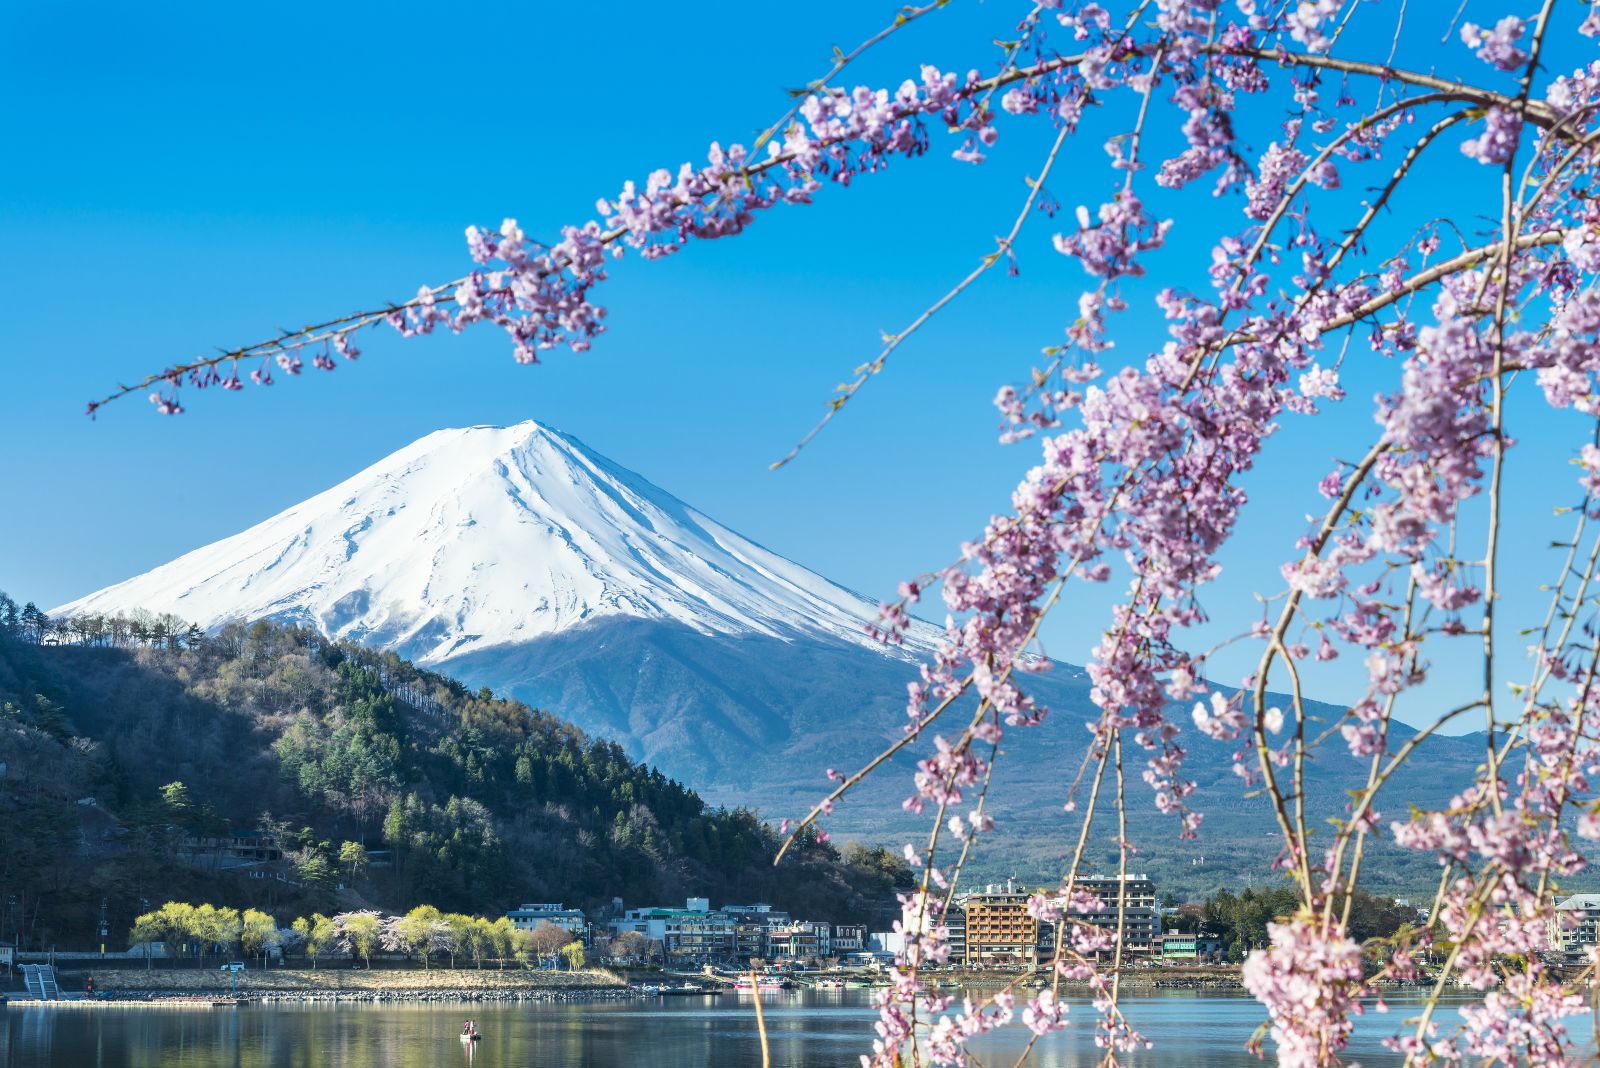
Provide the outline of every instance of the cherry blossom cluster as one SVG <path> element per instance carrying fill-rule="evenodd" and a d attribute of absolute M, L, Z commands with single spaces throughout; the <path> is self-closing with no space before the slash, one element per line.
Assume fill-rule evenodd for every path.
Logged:
<path fill-rule="evenodd" d="M 1362 1013 L 1361 997 L 1367 992 L 1360 947 L 1339 929 L 1304 914 L 1284 922 L 1268 924 L 1271 947 L 1251 952 L 1241 972 L 1245 986 L 1268 1009 L 1272 1037 L 1276 1041 L 1278 1061 L 1285 1068 L 1317 1068 L 1334 1062 L 1339 1052 L 1345 1048 L 1353 1028 L 1352 1016 Z"/>

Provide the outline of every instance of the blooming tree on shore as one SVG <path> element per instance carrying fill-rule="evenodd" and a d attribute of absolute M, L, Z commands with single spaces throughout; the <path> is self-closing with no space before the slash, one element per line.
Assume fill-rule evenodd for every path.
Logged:
<path fill-rule="evenodd" d="M 1593 179 L 1600 128 L 1600 63 L 1559 71 L 1541 61 L 1554 35 L 1600 37 L 1600 8 L 1569 0 L 1457 22 L 1453 4 L 1374 5 L 1351 0 L 1044 0 L 1020 7 L 1016 34 L 964 75 L 926 66 L 899 86 L 844 88 L 834 82 L 856 56 L 945 5 L 915 7 L 847 54 L 751 147 L 713 145 L 705 160 L 629 183 L 544 245 L 511 221 L 466 231 L 472 269 L 401 304 L 355 314 L 165 369 L 92 405 L 145 390 L 160 412 L 182 412 L 185 386 L 236 389 L 356 358 L 359 332 L 386 325 L 406 336 L 495 324 L 524 363 L 557 346 L 584 351 L 605 329 L 595 295 L 613 258 L 665 259 L 699 240 L 737 235 L 767 211 L 802 204 L 931 152 L 941 135 L 956 158 L 977 164 L 1009 126 L 1044 124 L 1052 139 L 1011 228 L 974 271 L 882 347 L 830 403 L 824 425 L 883 371 L 896 348 L 987 270 L 1012 258 L 1028 220 L 1056 206 L 1046 191 L 1064 147 L 1076 136 L 1102 138 L 1110 172 L 1097 187 L 1079 169 L 1072 192 L 1099 188 L 1100 202 L 1056 223 L 1049 244 L 1087 276 L 1063 342 L 996 396 L 1005 440 L 1033 444 L 1011 504 L 942 568 L 906 582 L 878 625 L 886 642 L 904 634 L 912 605 L 938 587 L 950 616 L 943 641 L 910 694 L 906 736 L 817 805 L 809 825 L 891 754 L 911 745 L 925 750 L 907 808 L 929 815 L 929 837 L 912 850 L 924 881 L 903 903 L 907 948 L 880 1000 L 879 1036 L 867 1064 L 962 1063 L 968 1040 L 1018 1017 L 1037 1037 L 1068 1025 L 1062 981 L 1094 985 L 1094 1028 L 1110 1062 L 1145 1043 L 1118 996 L 1123 940 L 1077 919 L 1102 905 L 1075 887 L 1093 828 L 1111 822 L 1128 872 L 1127 804 L 1155 803 L 1183 837 L 1203 833 L 1183 759 L 1193 745 L 1228 745 L 1241 788 L 1265 794 L 1283 842 L 1277 865 L 1300 899 L 1243 971 L 1267 1018 L 1252 1042 L 1291 1066 L 1335 1064 L 1378 979 L 1416 977 L 1419 953 L 1437 956 L 1428 1006 L 1389 1040 L 1411 1062 L 1577 1063 L 1565 1019 L 1584 1008 L 1584 981 L 1546 965 L 1554 890 L 1585 868 L 1600 826 L 1587 777 L 1597 762 L 1595 580 L 1600 557 L 1600 449 L 1595 443 L 1600 357 L 1600 190 Z M 1040 895 L 1029 907 L 1059 933 L 1048 985 L 1021 1005 L 1013 989 L 961 1006 L 922 983 L 918 971 L 949 956 L 943 919 L 971 850 L 994 827 L 985 802 L 1002 739 L 1015 749 L 1049 711 L 1028 693 L 1040 623 L 1058 605 L 1111 600 L 1088 666 L 1096 711 L 1087 759 L 1065 789 L 1079 825 L 1058 895 Z M 1317 420 L 1343 401 L 1346 361 L 1393 367 L 1365 438 L 1340 437 L 1336 465 L 1306 481 L 1323 502 L 1283 565 L 1281 589 L 1261 591 L 1268 613 L 1243 639 L 1260 651 L 1237 691 L 1214 690 L 1191 632 L 1246 499 L 1240 483 L 1286 420 Z M 1504 461 L 1515 444 L 1507 400 L 1526 394 L 1585 428 L 1571 443 L 1577 475 L 1545 480 L 1571 523 L 1540 619 L 1504 620 Z M 1366 848 L 1379 837 L 1439 857 L 1441 872 L 1428 927 L 1402 932 L 1373 976 L 1346 927 Z M 1483 724 L 1483 767 L 1447 807 L 1396 820 L 1376 807 L 1382 786 L 1441 730 L 1471 717 Z M 1180 230 L 1210 246 L 1200 292 L 1165 287 L 1153 299 L 1169 335 L 1159 350 L 1123 357 L 1112 344 L 1148 262 Z M 1434 217 L 1427 194 L 1409 184 L 1419 167 L 1447 154 L 1485 175 L 1480 232 Z M 1344 655 L 1365 663 L 1366 692 L 1330 730 L 1315 724 L 1303 704 L 1302 669 Z M 1318 746 L 1345 746 L 1367 769 L 1342 811 L 1313 812 L 1303 782 Z M 1409 21 L 1448 39 L 1473 76 L 1456 79 L 1408 69 L 1395 53 Z M 1444 709 L 1428 688 L 1430 662 L 1462 648 L 1481 660 L 1481 693 Z M 1456 1026 L 1442 1026 L 1432 1007 L 1451 980 L 1484 992 Z M 1522 678 L 1503 678 L 1508 639 L 1533 646 Z M 1429 724 L 1416 733 L 1394 731 L 1400 709 Z"/>

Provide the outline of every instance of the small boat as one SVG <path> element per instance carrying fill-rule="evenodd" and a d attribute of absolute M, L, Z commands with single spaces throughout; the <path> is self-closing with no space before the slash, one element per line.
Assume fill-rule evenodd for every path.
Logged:
<path fill-rule="evenodd" d="M 734 989 L 740 991 L 749 991 L 753 989 L 767 990 L 786 989 L 793 985 L 790 980 L 782 976 L 767 974 L 762 974 L 758 979 L 754 987 L 749 976 L 742 977 L 735 982 Z"/>
<path fill-rule="evenodd" d="M 845 989 L 845 982 L 841 979 L 818 979 L 815 984 L 815 989 L 820 990 L 841 990 Z"/>
<path fill-rule="evenodd" d="M 481 1040 L 482 1036 L 480 1032 L 475 1031 L 470 1033 L 464 1032 L 460 1035 L 460 1040 L 465 1043 L 473 1043 Z"/>

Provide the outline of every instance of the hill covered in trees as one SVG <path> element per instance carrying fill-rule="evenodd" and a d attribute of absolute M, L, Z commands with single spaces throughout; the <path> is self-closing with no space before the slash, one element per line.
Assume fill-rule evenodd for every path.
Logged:
<path fill-rule="evenodd" d="M 324 638 L 311 630 L 258 623 L 204 635 L 174 617 L 79 618 L 65 627 L 0 595 L 0 908 L 0 927 L 31 945 L 88 940 L 105 902 L 112 931 L 126 930 L 134 915 L 168 898 L 199 897 L 235 905 L 299 908 L 382 907 L 401 911 L 422 900 L 448 910 L 491 914 L 522 901 L 557 900 L 581 906 L 672 903 L 694 894 L 725 901 L 765 901 L 808 918 L 877 923 L 910 873 L 882 849 L 807 840 L 773 867 L 778 838 L 750 809 L 710 808 L 690 789 L 554 716 L 416 667 L 399 657 Z M 258 847 L 275 857 L 250 875 L 230 852 Z"/>

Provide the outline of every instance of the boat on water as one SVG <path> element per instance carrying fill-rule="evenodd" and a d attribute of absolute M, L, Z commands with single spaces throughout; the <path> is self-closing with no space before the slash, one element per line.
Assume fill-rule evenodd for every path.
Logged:
<path fill-rule="evenodd" d="M 747 976 L 739 978 L 734 984 L 734 990 L 739 991 L 788 989 L 794 984 L 787 978 L 781 975 L 763 974 L 758 976 L 753 984 L 751 978 Z"/>
<path fill-rule="evenodd" d="M 666 984 L 646 983 L 633 987 L 636 991 L 649 995 L 692 995 L 712 993 L 717 992 L 692 983 Z"/>
<path fill-rule="evenodd" d="M 464 1043 L 472 1043 L 480 1041 L 482 1037 L 481 1033 L 477 1032 L 465 1033 L 460 1034 L 460 1040 Z"/>
<path fill-rule="evenodd" d="M 844 990 L 846 985 L 844 980 L 840 979 L 818 979 L 815 983 L 815 989 L 820 990 Z"/>

